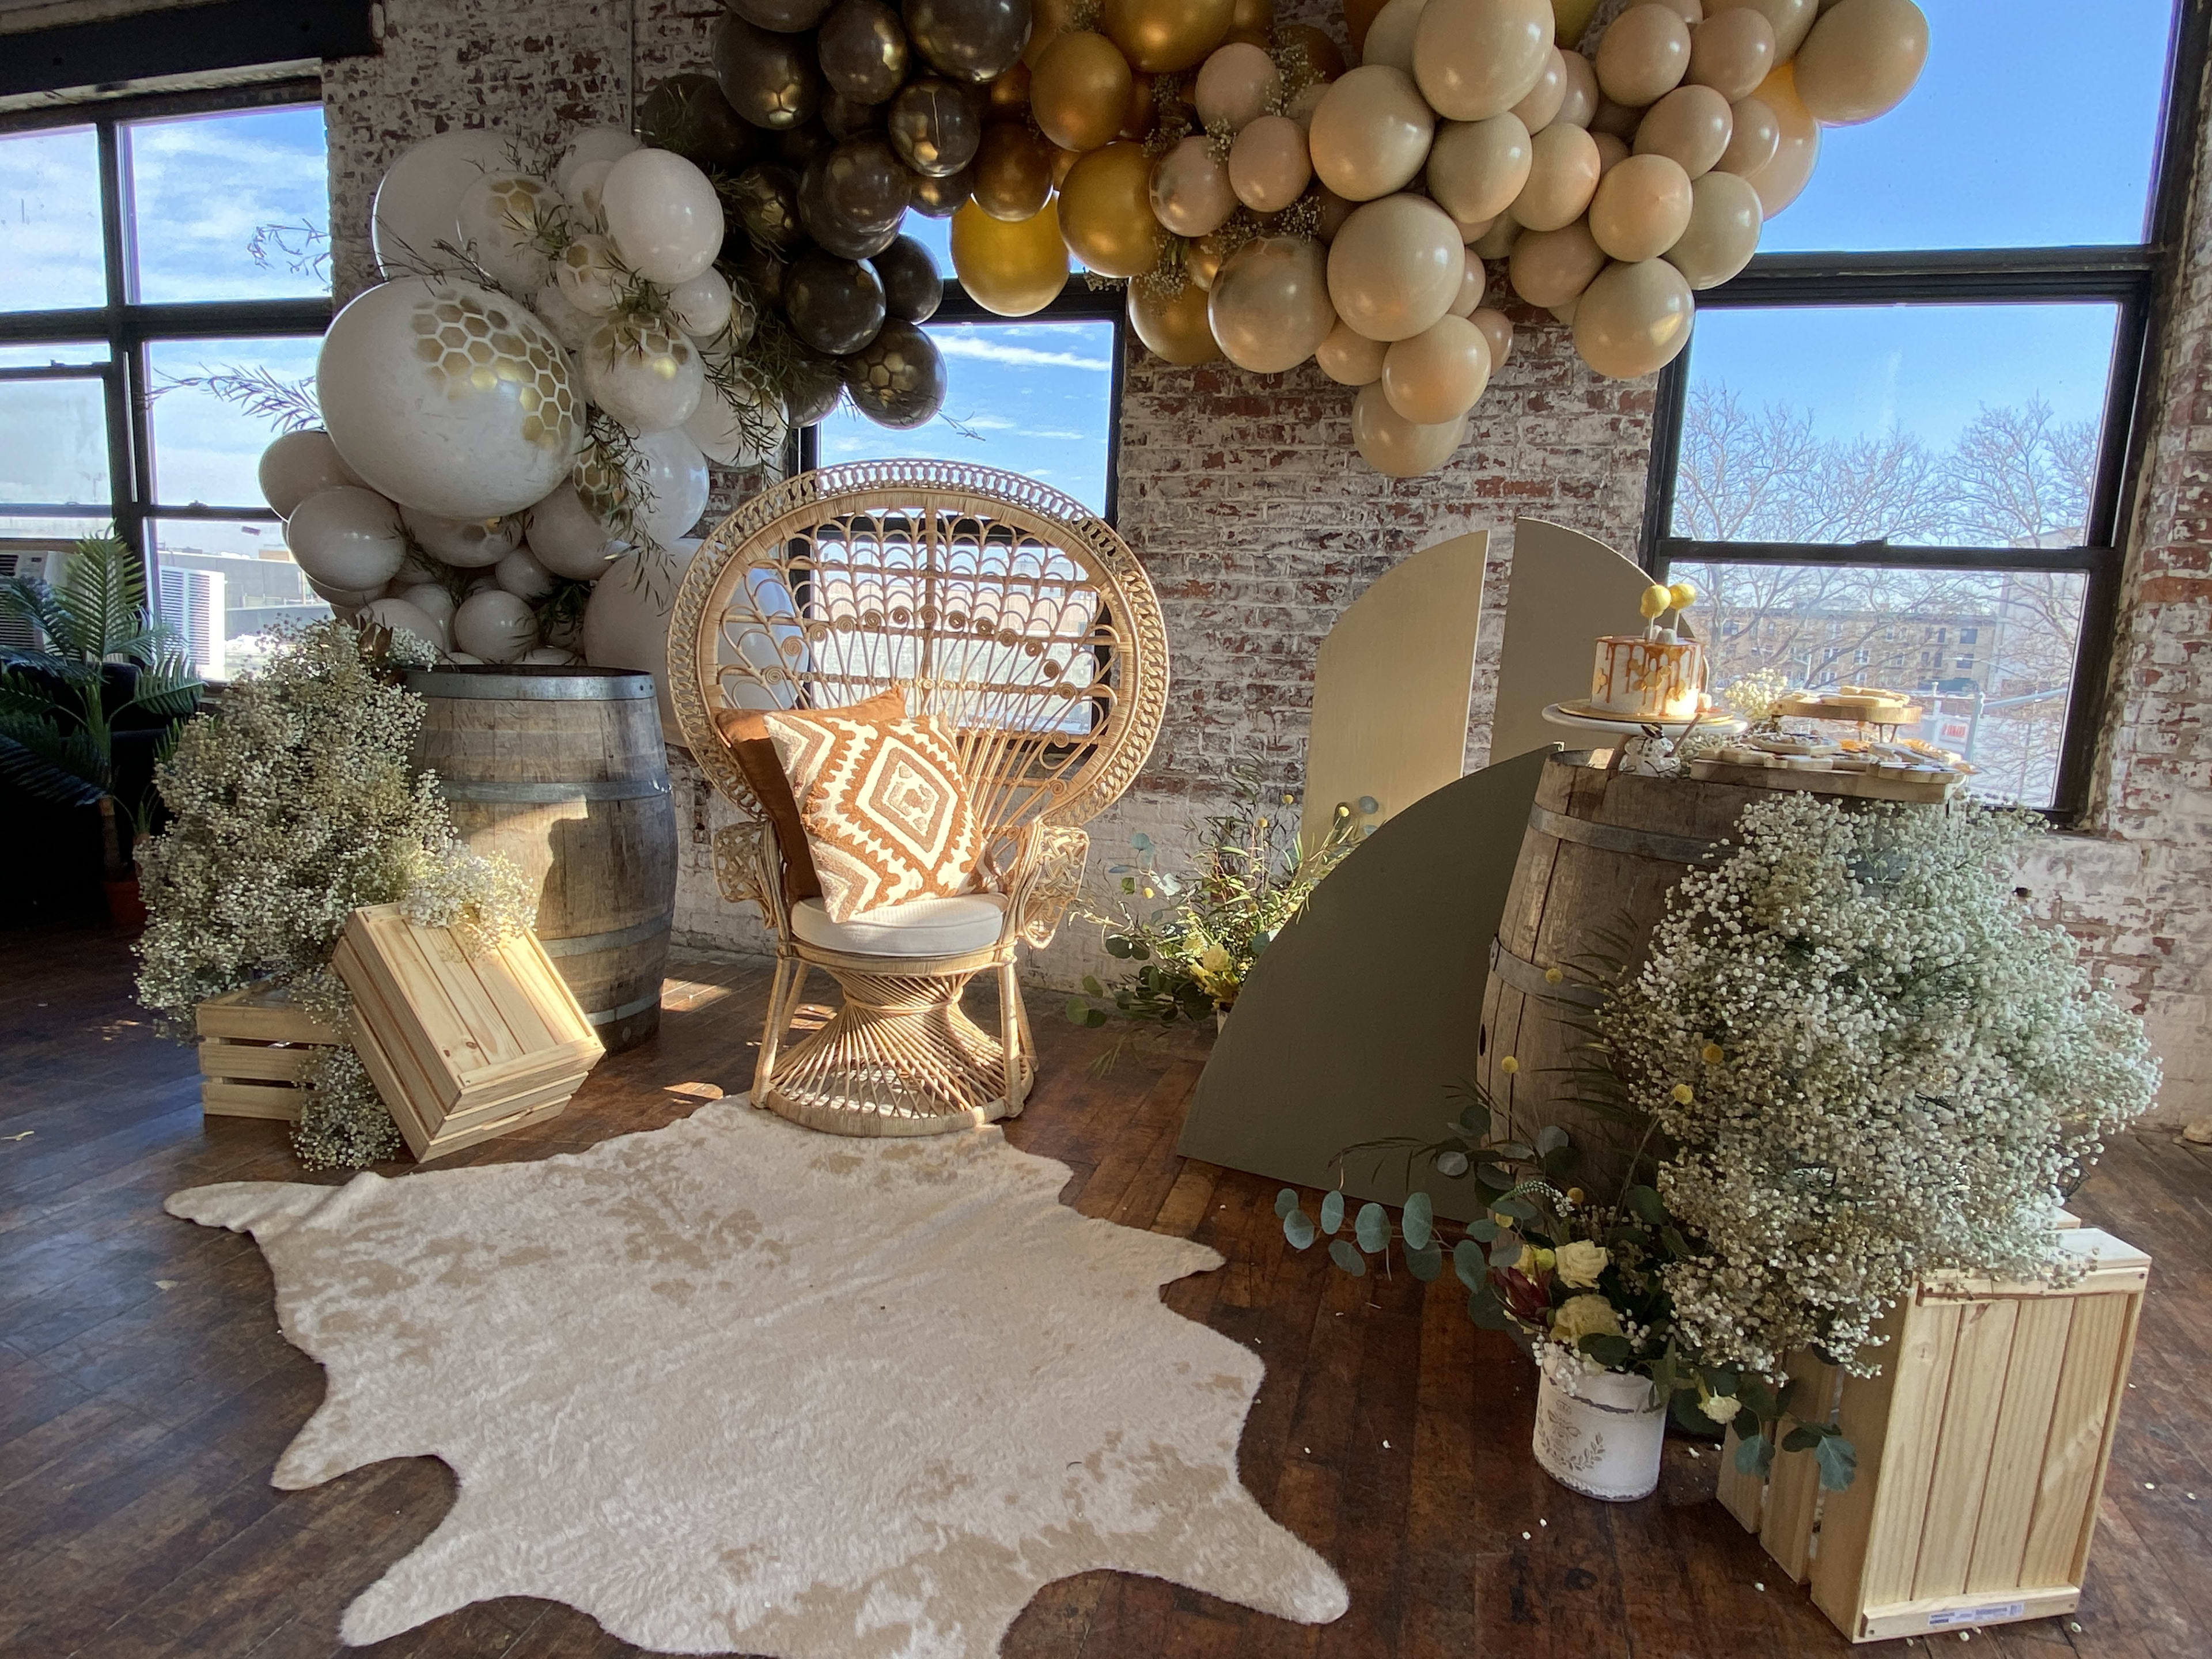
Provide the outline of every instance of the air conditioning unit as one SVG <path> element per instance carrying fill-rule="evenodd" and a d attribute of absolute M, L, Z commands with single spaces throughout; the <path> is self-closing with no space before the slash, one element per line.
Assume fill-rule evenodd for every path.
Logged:
<path fill-rule="evenodd" d="M 18 577 L 52 585 L 58 584 L 74 544 L 66 541 L 28 539 L 0 539 L 0 581 Z M 16 614 L 0 614 L 0 649 L 42 650 L 46 643 L 38 630 Z"/>

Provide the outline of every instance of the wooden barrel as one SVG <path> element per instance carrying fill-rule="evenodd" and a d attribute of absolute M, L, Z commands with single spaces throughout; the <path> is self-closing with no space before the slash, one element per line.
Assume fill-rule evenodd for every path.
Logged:
<path fill-rule="evenodd" d="M 673 805 L 652 676 L 576 667 L 455 666 L 409 674 L 406 684 L 429 704 L 413 757 L 439 775 L 457 832 L 477 851 L 501 854 L 521 867 L 538 893 L 536 932 L 610 1052 L 633 1046 L 656 1030 L 673 907 L 678 854 Z"/>
<path fill-rule="evenodd" d="M 1506 1111 L 1515 1138 L 1528 1141 L 1547 1123 L 1565 1127 L 1583 1153 L 1579 1180 L 1596 1200 L 1611 1201 L 1634 1151 L 1634 1134 L 1574 1097 L 1595 1093 L 1583 1069 L 1595 1062 L 1584 1046 L 1603 995 L 1593 987 L 1623 967 L 1632 973 L 1644 962 L 1669 892 L 1690 868 L 1719 856 L 1745 807 L 1770 792 L 1736 785 L 1609 772 L 1588 752 L 1566 752 L 1545 764 L 1489 959 L 1479 1042 L 1478 1080 Z M 1510 1076 L 1499 1065 L 1509 1055 L 1518 1064 Z"/>

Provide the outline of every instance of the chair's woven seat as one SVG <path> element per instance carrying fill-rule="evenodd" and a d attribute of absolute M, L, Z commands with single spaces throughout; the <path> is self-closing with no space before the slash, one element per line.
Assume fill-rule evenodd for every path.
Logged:
<path fill-rule="evenodd" d="M 792 930 L 799 939 L 818 949 L 855 955 L 912 957 L 960 956 L 991 949 L 1006 931 L 1007 900 L 1002 894 L 984 893 L 920 899 L 866 912 L 842 923 L 832 921 L 823 899 L 803 900 L 791 908 Z"/>

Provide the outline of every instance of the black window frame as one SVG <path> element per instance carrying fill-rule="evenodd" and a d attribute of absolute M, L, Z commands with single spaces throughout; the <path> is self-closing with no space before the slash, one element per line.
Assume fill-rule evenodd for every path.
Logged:
<path fill-rule="evenodd" d="M 2127 549 L 2143 459 L 2153 425 L 2172 295 L 2186 250 L 2211 7 L 2203 0 L 2175 0 L 2146 212 L 2146 239 L 2139 244 L 2028 248 L 1757 255 L 1739 276 L 1697 295 L 1698 308 L 1771 310 L 1886 307 L 1905 303 L 2104 302 L 2116 307 L 2115 336 L 2090 509 L 2080 546 L 2063 548 L 1934 547 L 1887 543 L 1820 544 L 1707 541 L 1673 534 L 1672 524 L 1693 343 L 1659 375 L 1639 556 L 1644 568 L 1662 582 L 1676 562 L 1969 571 L 2069 572 L 2085 576 L 2085 594 L 2052 803 L 2045 814 L 2060 825 L 2079 823 L 2090 797 L 2098 738 L 2106 705 Z"/>

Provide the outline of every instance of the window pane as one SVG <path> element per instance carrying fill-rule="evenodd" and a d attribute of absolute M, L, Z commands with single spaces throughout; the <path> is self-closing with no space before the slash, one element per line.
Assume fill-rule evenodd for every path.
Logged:
<path fill-rule="evenodd" d="M 319 106 L 197 116 L 134 125 L 125 129 L 131 164 L 139 300 L 155 303 L 321 295 L 329 292 L 328 187 L 323 114 Z"/>
<path fill-rule="evenodd" d="M 87 505 L 106 513 L 111 498 L 104 381 L 98 379 L 0 380 L 0 502 Z"/>
<path fill-rule="evenodd" d="M 1703 310 L 1692 340 L 1673 533 L 1702 539 L 1838 543 L 1880 538 L 1933 545 L 2070 545 L 2081 542 L 2094 477 L 2117 317 L 2113 305 L 2065 304 Z"/>
<path fill-rule="evenodd" d="M 100 191 L 96 137 L 91 128 L 0 136 L 0 244 L 8 252 L 0 262 L 0 310 L 40 310 L 105 305 L 106 296 L 100 213 Z"/>
<path fill-rule="evenodd" d="M 1670 578 L 1692 581 L 1703 595 L 1691 618 L 1707 639 L 1715 688 L 1760 668 L 1778 668 L 1796 684 L 1814 689 L 1853 684 L 1907 691 L 1927 711 L 1920 724 L 1904 732 L 1961 753 L 1978 769 L 1970 785 L 1977 793 L 2043 807 L 2052 802 L 2087 580 L 2080 573 L 1929 572 L 1888 568 L 1738 565 L 1683 562 L 1671 568 Z"/>
<path fill-rule="evenodd" d="M 1823 129 L 1820 159 L 1807 191 L 1764 231 L 1761 252 L 2054 246 L 2143 241 L 2172 9 L 2167 0 L 2109 0 L 2087 11 L 2071 0 L 2016 0 L 1996 9 L 1986 0 L 1920 0 L 1930 27 L 1929 56 L 1921 80 L 1902 106 L 1860 126 Z"/>
<path fill-rule="evenodd" d="M 282 623 L 313 621 L 331 615 L 330 607 L 313 593 L 284 545 L 282 525 L 274 521 L 155 520 L 151 527 L 163 580 L 165 614 L 195 643 L 196 656 L 212 661 L 209 647 L 219 637 L 222 653 L 217 676 L 228 678 L 258 659 L 266 647 L 268 630 Z"/>
<path fill-rule="evenodd" d="M 969 462 L 1027 475 L 1059 489 L 1097 513 L 1103 513 L 1112 380 L 1113 324 L 1098 322 L 932 325 L 927 331 L 945 357 L 950 389 L 943 412 L 927 425 L 911 431 L 886 429 L 843 405 L 819 426 L 818 454 L 823 465 L 861 459 L 915 457 Z"/>
<path fill-rule="evenodd" d="M 263 504 L 258 481 L 258 459 L 269 443 L 285 428 L 282 408 L 312 407 L 313 373 L 319 341 L 313 338 L 155 341 L 148 347 L 150 384 L 155 393 L 151 412 L 154 498 L 161 504 L 254 507 Z M 260 412 L 254 405 L 275 400 L 279 412 Z"/>
<path fill-rule="evenodd" d="M 103 340 L 16 345 L 0 345 L 0 369 L 42 368 L 52 366 L 106 363 L 109 360 L 109 348 Z"/>

